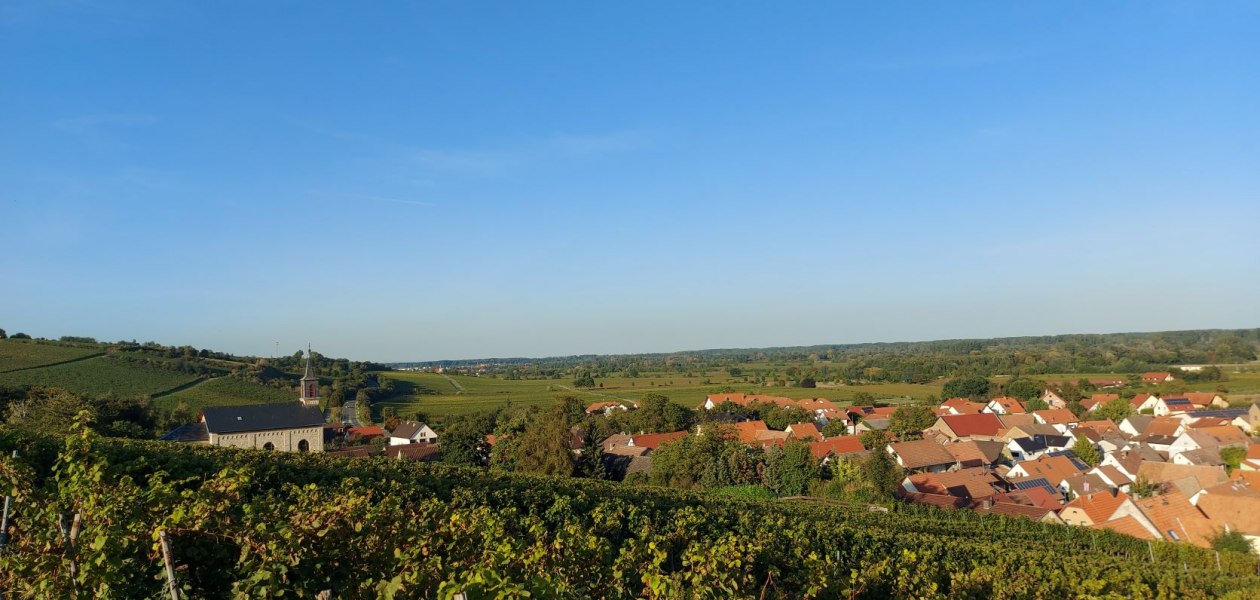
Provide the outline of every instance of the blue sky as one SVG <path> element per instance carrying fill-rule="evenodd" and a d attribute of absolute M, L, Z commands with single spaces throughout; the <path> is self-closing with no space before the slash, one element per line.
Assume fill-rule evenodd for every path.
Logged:
<path fill-rule="evenodd" d="M 782 3 L 655 2 L 203 3 L 11 0 L 0 12 L 0 328 L 38 335 L 150 340 L 261 355 L 313 345 L 326 354 L 376 360 L 524 356 L 1260 325 L 1260 2 Z"/>

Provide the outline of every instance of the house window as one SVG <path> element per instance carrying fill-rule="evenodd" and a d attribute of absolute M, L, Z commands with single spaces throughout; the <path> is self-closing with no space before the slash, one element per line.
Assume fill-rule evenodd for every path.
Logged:
<path fill-rule="evenodd" d="M 298 451 L 304 453 L 309 451 L 309 444 L 306 439 L 301 439 L 298 444 Z"/>
<path fill-rule="evenodd" d="M 1176 533 L 1172 530 L 1168 530 L 1167 532 L 1169 537 L 1174 541 L 1180 541 L 1180 540 Z"/>

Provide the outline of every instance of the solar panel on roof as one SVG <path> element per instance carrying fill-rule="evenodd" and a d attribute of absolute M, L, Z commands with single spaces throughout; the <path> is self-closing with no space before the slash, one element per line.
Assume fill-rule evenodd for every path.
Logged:
<path fill-rule="evenodd" d="M 1013 484 L 1017 489 L 1023 490 L 1041 487 L 1053 489 L 1047 479 L 1043 478 L 1038 478 L 1017 482 Z"/>

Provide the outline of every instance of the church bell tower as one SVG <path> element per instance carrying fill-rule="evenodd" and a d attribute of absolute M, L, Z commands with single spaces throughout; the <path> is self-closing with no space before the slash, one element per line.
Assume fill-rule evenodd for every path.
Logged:
<path fill-rule="evenodd" d="M 319 392 L 319 382 L 318 378 L 315 374 L 314 367 L 312 363 L 312 354 L 309 345 L 306 357 L 306 363 L 304 376 L 300 379 L 301 387 L 300 402 L 305 406 L 314 406 L 318 407 L 319 403 L 318 390 Z"/>

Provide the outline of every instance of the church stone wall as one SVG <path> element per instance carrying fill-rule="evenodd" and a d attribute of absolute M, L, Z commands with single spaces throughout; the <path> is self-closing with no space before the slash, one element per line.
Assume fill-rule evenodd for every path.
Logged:
<path fill-rule="evenodd" d="M 267 443 L 272 443 L 272 450 L 298 452 L 301 440 L 307 441 L 309 448 L 308 452 L 323 452 L 323 427 L 318 427 L 252 432 L 244 432 L 229 434 L 210 434 L 210 443 L 215 446 L 264 449 Z"/>

